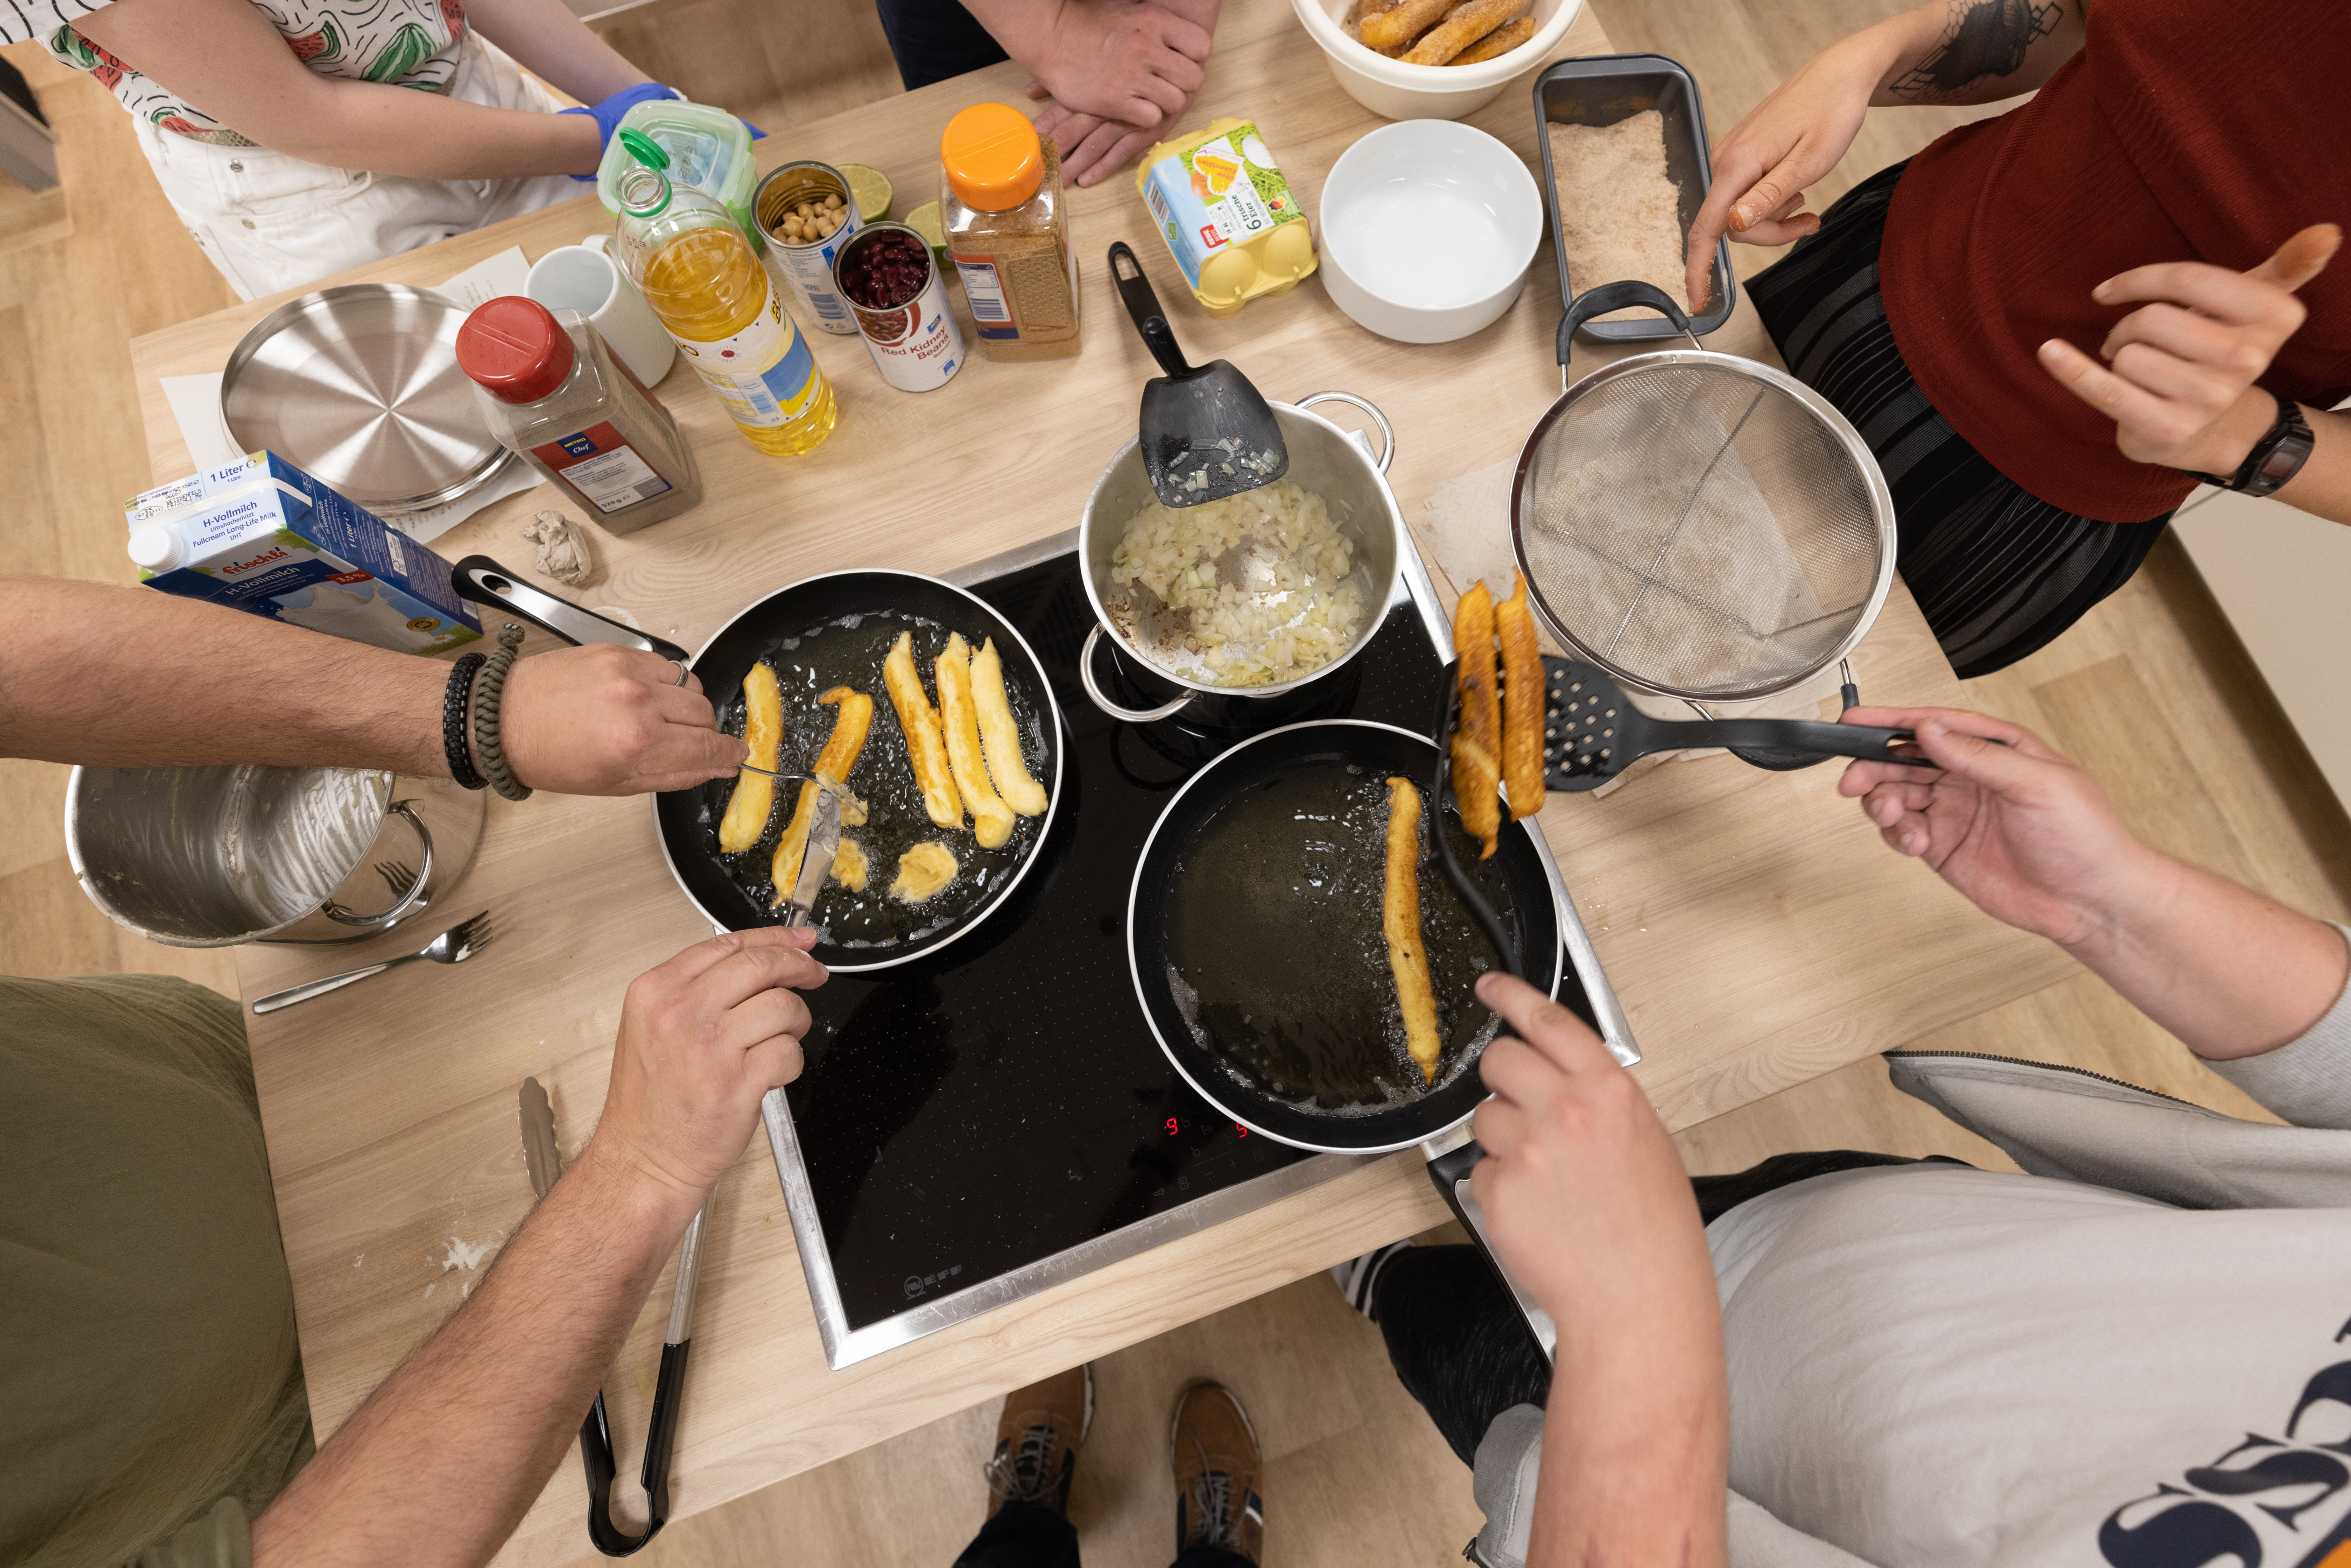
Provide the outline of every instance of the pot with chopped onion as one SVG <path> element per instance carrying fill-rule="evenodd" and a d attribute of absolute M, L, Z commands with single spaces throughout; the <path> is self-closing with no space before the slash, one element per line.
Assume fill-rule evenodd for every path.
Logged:
<path fill-rule="evenodd" d="M 1389 454 L 1311 411 L 1312 404 L 1344 401 L 1368 413 L 1385 439 L 1388 424 L 1371 405 L 1345 394 L 1322 393 L 1295 404 L 1271 403 L 1291 460 L 1283 479 L 1190 507 L 1168 508 L 1155 495 L 1135 442 L 1129 441 L 1102 473 L 1079 530 L 1087 591 L 1099 621 L 1080 665 L 1088 695 L 1105 714 L 1145 723 L 1185 712 L 1193 723 L 1217 714 L 1216 728 L 1244 728 L 1280 719 L 1264 702 L 1339 670 L 1374 633 L 1397 587 L 1403 521 L 1384 476 Z M 1153 706 L 1130 706 L 1138 694 Z"/>

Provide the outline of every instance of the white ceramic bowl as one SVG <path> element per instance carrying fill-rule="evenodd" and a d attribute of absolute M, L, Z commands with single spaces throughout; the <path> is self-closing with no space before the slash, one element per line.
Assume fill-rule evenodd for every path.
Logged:
<path fill-rule="evenodd" d="M 1383 337 L 1416 344 L 1448 341 L 1477 332 L 1499 317 L 1516 299 L 1544 235 L 1544 209 L 1539 190 L 1524 162 L 1502 141 L 1473 127 L 1442 120 L 1416 120 L 1380 127 L 1363 136 L 1339 157 L 1325 182 L 1317 208 L 1321 228 L 1322 272 L 1328 294 L 1354 321 Z"/>
<path fill-rule="evenodd" d="M 1341 25 L 1353 0 L 1291 0 L 1302 26 L 1324 52 L 1334 78 L 1347 92 L 1373 112 L 1391 120 L 1458 119 L 1491 101 L 1509 82 L 1547 61 L 1579 14 L 1583 0 L 1534 0 L 1531 9 L 1537 30 L 1526 44 L 1491 60 L 1462 67 L 1411 65 L 1387 58 L 1347 35 Z"/>

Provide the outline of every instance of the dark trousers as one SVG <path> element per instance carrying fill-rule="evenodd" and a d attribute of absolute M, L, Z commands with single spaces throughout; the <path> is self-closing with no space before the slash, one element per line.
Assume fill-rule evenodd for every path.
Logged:
<path fill-rule="evenodd" d="M 1011 1503 L 989 1519 L 956 1560 L 956 1568 L 1079 1568 L 1080 1557 L 1077 1529 L 1061 1513 L 1041 1504 Z M 1179 1554 L 1171 1568 L 1254 1568 L 1248 1558 L 1221 1548 L 1196 1548 Z"/>
<path fill-rule="evenodd" d="M 1008 54 L 970 12 L 956 0 L 876 0 L 877 10 L 905 88 L 910 90 L 1008 58 Z"/>
<path fill-rule="evenodd" d="M 1928 402 L 1896 345 L 1880 293 L 1878 265 L 1886 213 L 1905 165 L 1896 164 L 1862 183 L 1823 213 L 1822 228 L 1745 286 L 1791 372 L 1829 401 L 1859 432 L 1884 471 L 1896 509 L 1898 569 L 1956 674 L 1967 679 L 2003 668 L 2044 646 L 2129 579 L 2165 530 L 2170 513 L 2132 525 L 2106 523 L 2070 513 L 2023 490 L 1958 434 Z"/>
<path fill-rule="evenodd" d="M 1491 1420 L 1517 1404 L 1545 1405 L 1552 1372 L 1511 1297 L 1475 1247 L 1414 1248 L 1396 1256 L 1378 1275 L 1374 1298 L 1377 1319 L 1399 1381 L 1423 1406 L 1459 1459 L 1468 1465 Z M 1813 1176 L 1867 1166 L 1918 1163 L 1904 1157 L 1846 1150 L 1780 1155 L 1743 1173 L 1692 1178 L 1703 1222 L 1708 1224 L 1750 1198 Z"/>

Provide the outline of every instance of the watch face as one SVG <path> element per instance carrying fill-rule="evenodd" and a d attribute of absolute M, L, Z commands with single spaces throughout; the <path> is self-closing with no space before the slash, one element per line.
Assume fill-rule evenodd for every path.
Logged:
<path fill-rule="evenodd" d="M 2314 447 L 2314 436 L 2296 402 L 2280 396 L 2280 420 L 2255 447 L 2239 474 L 2243 477 L 2241 493 L 2263 497 L 2276 491 L 2294 477 L 2307 460 Z"/>

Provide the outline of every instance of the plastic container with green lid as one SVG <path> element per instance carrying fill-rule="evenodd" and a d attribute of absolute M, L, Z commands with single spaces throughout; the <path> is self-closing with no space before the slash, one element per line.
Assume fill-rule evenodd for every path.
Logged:
<path fill-rule="evenodd" d="M 1198 131 L 1154 146 L 1143 160 L 1135 179 L 1156 226 L 1200 304 L 1211 317 L 1228 318 L 1250 299 L 1281 294 L 1318 268 L 1318 259 L 1303 206 L 1289 185 L 1252 121 L 1227 118 Z"/>
<path fill-rule="evenodd" d="M 628 110 L 606 147 L 595 182 L 598 197 L 608 214 L 620 216 L 619 184 L 634 163 L 618 131 L 635 131 L 657 144 L 669 158 L 668 176 L 674 183 L 691 186 L 722 203 L 735 217 L 757 256 L 766 256 L 768 246 L 754 215 L 753 202 L 758 179 L 749 133 L 742 120 L 726 110 L 677 99 L 643 102 Z"/>

